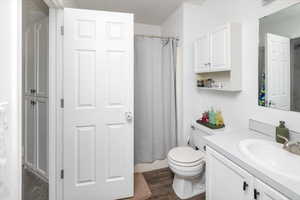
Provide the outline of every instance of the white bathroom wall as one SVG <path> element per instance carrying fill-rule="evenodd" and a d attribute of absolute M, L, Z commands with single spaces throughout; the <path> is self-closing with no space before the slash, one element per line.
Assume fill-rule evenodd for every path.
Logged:
<path fill-rule="evenodd" d="M 278 0 L 267 6 L 263 7 L 260 0 L 208 0 L 199 6 L 186 3 L 183 6 L 182 42 L 183 52 L 183 126 L 182 135 L 187 139 L 191 122 L 200 116 L 202 111 L 212 106 L 222 109 L 227 124 L 233 128 L 248 128 L 248 118 L 254 118 L 261 121 L 276 125 L 280 119 L 287 121 L 287 126 L 296 131 L 300 131 L 300 114 L 298 113 L 276 110 L 257 106 L 258 80 L 258 54 L 259 32 L 259 18 L 299 2 L 299 0 Z M 194 67 L 193 42 L 198 36 L 230 21 L 242 23 L 243 27 L 242 47 L 243 51 L 242 61 L 243 91 L 239 93 L 230 93 L 198 90 L 196 86 L 196 76 L 194 73 Z M 177 29 L 175 24 L 171 27 L 163 23 L 162 30 L 163 34 L 169 30 Z"/>
<path fill-rule="evenodd" d="M 183 6 L 181 6 L 175 10 L 166 20 L 162 23 L 161 28 L 162 35 L 165 37 L 175 37 L 181 40 L 179 41 L 180 45 L 182 43 L 183 35 Z"/>
<path fill-rule="evenodd" d="M 20 108 L 21 106 L 18 101 L 21 95 L 21 73 L 17 72 L 22 68 L 19 62 L 21 59 L 21 14 L 21 0 L 10 0 L 8 1 L 0 1 L 0 23 L 1 27 L 0 36 L 0 58 L 1 62 L 0 67 L 0 102 L 8 102 L 7 116 L 8 122 L 8 129 L 4 131 L 6 142 L 5 157 L 8 159 L 6 165 L 2 168 L 0 170 L 4 170 L 5 177 L 2 177 L 0 181 L 0 200 L 19 200 L 20 198 L 21 185 L 19 185 L 21 176 L 21 165 L 20 148 L 21 144 L 20 131 Z"/>
<path fill-rule="evenodd" d="M 134 26 L 134 33 L 138 35 L 145 35 L 156 36 L 160 36 L 161 34 L 161 27 L 156 25 L 152 25 L 139 23 L 135 23 Z"/>

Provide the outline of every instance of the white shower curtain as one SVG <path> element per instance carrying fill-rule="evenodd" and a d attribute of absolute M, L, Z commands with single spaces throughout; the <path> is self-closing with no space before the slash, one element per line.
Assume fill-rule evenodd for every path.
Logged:
<path fill-rule="evenodd" d="M 176 68 L 176 41 L 172 39 L 166 39 L 142 37 L 136 37 L 135 40 L 135 127 L 135 163 L 149 163 L 158 160 L 165 159 L 169 150 L 177 144 L 176 90 L 175 86 Z"/>

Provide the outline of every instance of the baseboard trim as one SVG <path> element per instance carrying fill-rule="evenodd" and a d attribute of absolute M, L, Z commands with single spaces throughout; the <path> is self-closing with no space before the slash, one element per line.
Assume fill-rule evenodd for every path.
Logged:
<path fill-rule="evenodd" d="M 151 171 L 164 168 L 168 167 L 168 163 L 167 159 L 163 160 L 158 160 L 152 163 L 144 163 L 136 164 L 135 167 L 134 171 L 137 173 L 142 173 L 144 172 Z"/>

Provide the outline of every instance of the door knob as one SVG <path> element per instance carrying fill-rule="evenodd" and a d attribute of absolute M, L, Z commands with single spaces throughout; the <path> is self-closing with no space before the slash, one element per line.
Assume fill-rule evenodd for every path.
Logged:
<path fill-rule="evenodd" d="M 37 93 L 36 92 L 36 90 L 34 89 L 30 89 L 30 93 L 33 94 Z"/>
<path fill-rule="evenodd" d="M 127 112 L 126 111 L 125 116 L 127 120 L 128 121 L 132 121 L 133 117 L 133 116 L 132 112 Z"/>

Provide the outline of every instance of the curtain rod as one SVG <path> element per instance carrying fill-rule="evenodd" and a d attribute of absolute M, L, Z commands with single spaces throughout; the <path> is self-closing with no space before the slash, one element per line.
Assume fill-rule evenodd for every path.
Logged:
<path fill-rule="evenodd" d="M 174 39 L 178 41 L 179 41 L 179 39 L 175 37 L 166 37 L 151 35 L 147 35 L 135 34 L 135 36 L 142 37 L 154 38 L 167 39 Z"/>

